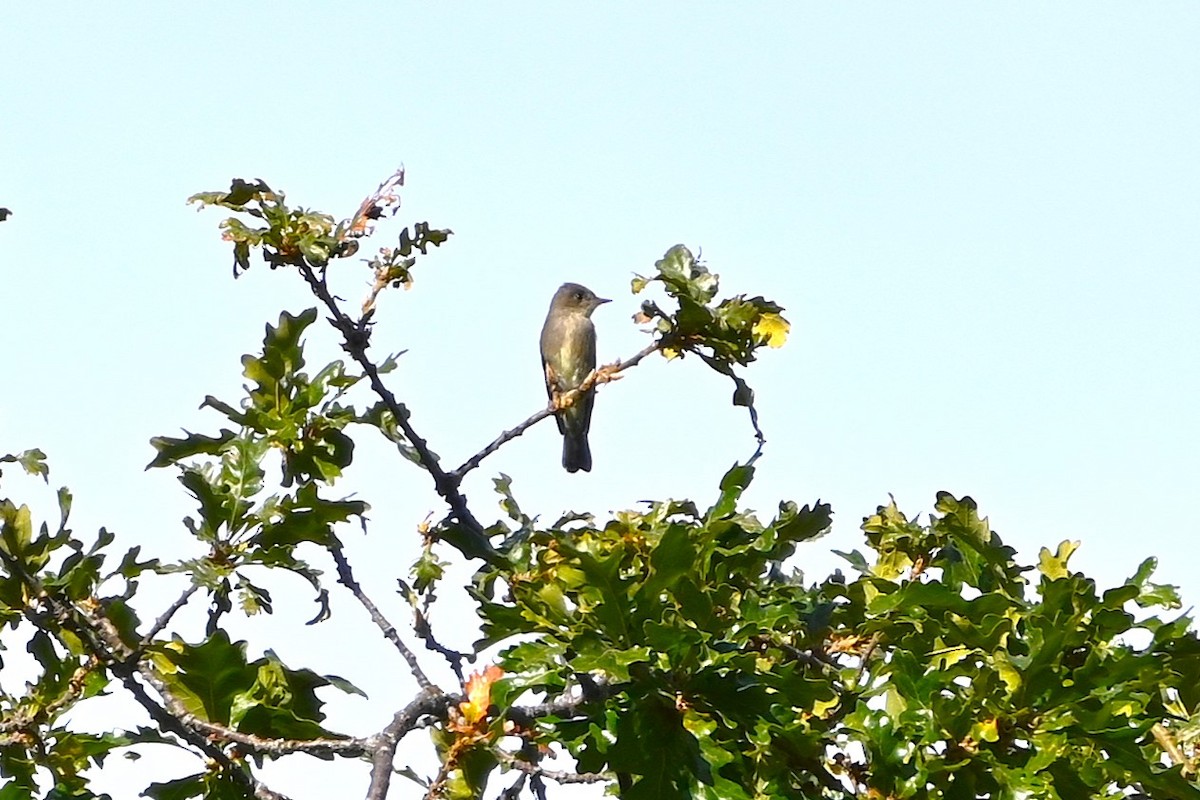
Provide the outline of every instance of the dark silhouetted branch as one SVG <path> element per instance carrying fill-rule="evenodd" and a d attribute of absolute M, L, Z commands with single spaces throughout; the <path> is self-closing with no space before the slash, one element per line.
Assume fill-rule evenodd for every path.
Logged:
<path fill-rule="evenodd" d="M 347 587 L 368 613 L 370 617 L 383 634 L 396 648 L 408 664 L 413 675 L 422 690 L 438 690 L 423 671 L 415 654 L 401 639 L 396 629 L 386 618 L 374 603 L 365 593 L 353 575 L 351 568 L 341 547 L 336 546 L 329 549 L 336 563 L 340 582 Z"/>
<path fill-rule="evenodd" d="M 318 276 L 312 267 L 301 263 L 299 270 L 316 296 L 322 301 L 331 314 L 329 322 L 343 334 L 343 348 L 363 370 L 373 390 L 390 412 L 422 465 L 429 473 L 439 494 L 450 507 L 453 518 L 463 525 L 475 543 L 477 551 L 487 560 L 494 563 L 503 563 L 503 558 L 492 546 L 481 523 L 474 517 L 458 487 L 458 483 L 444 470 L 424 439 L 419 436 L 409 421 L 409 414 L 382 381 L 377 367 L 366 353 L 369 342 L 371 313 L 366 314 L 356 323 L 343 312 L 328 288 L 324 276 Z"/>
<path fill-rule="evenodd" d="M 147 646 L 169 623 L 175 613 L 181 609 L 198 589 L 198 585 L 192 584 L 158 617 L 153 625 L 141 640 L 142 647 Z"/>

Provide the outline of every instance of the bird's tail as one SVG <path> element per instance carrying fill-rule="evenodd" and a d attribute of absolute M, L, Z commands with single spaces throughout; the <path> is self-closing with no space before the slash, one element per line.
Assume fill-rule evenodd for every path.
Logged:
<path fill-rule="evenodd" d="M 592 465 L 590 450 L 586 433 L 575 433 L 567 432 L 563 438 L 563 448 L 562 465 L 570 474 L 580 470 L 590 472 Z"/>

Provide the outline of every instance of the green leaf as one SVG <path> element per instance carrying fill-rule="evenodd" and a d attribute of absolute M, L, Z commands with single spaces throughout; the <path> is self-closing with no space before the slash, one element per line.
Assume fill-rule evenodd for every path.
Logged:
<path fill-rule="evenodd" d="M 832 509 L 830 504 L 818 502 L 813 506 L 806 505 L 799 509 L 793 501 L 784 501 L 779 504 L 779 514 L 770 526 L 782 542 L 797 543 L 822 537 L 829 532 L 832 524 Z"/>
<path fill-rule="evenodd" d="M 226 632 L 218 631 L 199 645 L 190 645 L 177 638 L 154 648 L 154 660 L 163 673 L 163 678 L 187 711 L 207 721 L 228 725 L 231 721 L 231 715 L 235 699 L 254 685 L 258 673 L 257 666 L 246 663 L 246 642 L 231 642 Z"/>
<path fill-rule="evenodd" d="M 139 545 L 128 550 L 119 565 L 109 575 L 119 575 L 128 580 L 136 578 L 146 571 L 157 571 L 161 565 L 160 559 L 151 559 L 139 562 L 138 557 L 141 551 L 141 546 Z"/>
<path fill-rule="evenodd" d="M 678 580 L 691 571 L 696 557 L 696 549 L 691 539 L 691 532 L 688 526 L 678 524 L 669 526 L 652 551 L 650 557 L 650 574 L 645 584 L 644 593 L 652 599 L 662 590 L 671 588 Z"/>
<path fill-rule="evenodd" d="M 317 313 L 316 308 L 309 308 L 297 315 L 282 312 L 276 326 L 267 325 L 263 343 L 263 351 L 261 357 L 243 356 L 244 376 L 257 384 L 251 392 L 251 399 L 257 409 L 276 409 L 278 400 L 277 391 L 286 390 L 288 381 L 305 365 L 300 339 L 304 332 L 316 319 Z"/>
<path fill-rule="evenodd" d="M 448 800 L 471 800 L 482 797 L 488 782 L 488 778 L 499 762 L 488 748 L 476 747 L 466 751 L 458 761 L 459 769 L 454 772 L 446 787 Z"/>
<path fill-rule="evenodd" d="M 416 592 L 424 592 L 431 588 L 443 577 L 447 563 L 438 558 L 431 548 L 427 547 L 423 549 L 420 556 L 411 569 L 414 581 L 414 588 Z"/>
<path fill-rule="evenodd" d="M 1126 586 L 1137 588 L 1137 595 L 1134 599 L 1138 606 L 1144 608 L 1159 606 L 1171 609 L 1182 607 L 1182 599 L 1176 586 L 1162 584 L 1157 584 L 1149 580 L 1158 564 L 1158 560 L 1152 557 L 1143 561 L 1133 576 L 1126 582 Z"/>
<path fill-rule="evenodd" d="M 864 555 L 856 550 L 847 552 L 836 550 L 830 551 L 849 562 L 856 571 L 866 574 L 871 572 L 871 566 Z"/>
<path fill-rule="evenodd" d="M 352 694 L 360 696 L 365 699 L 369 699 L 367 694 L 361 689 L 346 679 L 336 675 L 324 675 L 323 678 L 328 684 L 338 689 L 347 694 Z"/>
<path fill-rule="evenodd" d="M 694 776 L 709 784 L 708 766 L 695 739 L 683 726 L 679 712 L 662 697 L 650 696 L 639 699 L 637 703 L 619 716 L 616 726 L 616 742 L 608 752 L 608 764 L 613 771 L 637 776 L 629 789 L 622 791 L 622 799 L 678 798 L 684 800 L 691 797 L 689 789 Z"/>
<path fill-rule="evenodd" d="M 661 260 L 656 262 L 655 266 L 670 295 L 686 297 L 702 304 L 712 299 L 718 288 L 718 278 L 699 263 L 689 249 L 680 243 L 669 249 Z"/>
<path fill-rule="evenodd" d="M 238 207 L 246 205 L 258 195 L 267 193 L 271 191 L 265 182 L 260 180 L 252 182 L 248 182 L 241 179 L 233 179 L 229 192 L 220 198 L 219 202 L 223 205 Z"/>
<path fill-rule="evenodd" d="M 522 525 L 530 524 L 530 519 L 522 513 L 511 489 L 512 478 L 501 472 L 498 478 L 493 479 L 495 490 L 501 497 L 501 507 L 509 518 Z"/>
<path fill-rule="evenodd" d="M 727 517 L 736 509 L 737 503 L 745 489 L 753 479 L 755 468 L 748 464 L 744 465 L 735 463 L 725 474 L 720 483 L 721 494 L 716 504 L 708 511 L 707 518 L 709 522 Z"/>
<path fill-rule="evenodd" d="M 475 531 L 465 525 L 448 518 L 438 524 L 433 530 L 433 534 L 437 540 L 446 542 L 455 548 L 467 558 L 478 558 L 491 562 L 499 562 L 499 557 L 487 538 L 481 536 Z"/>
<path fill-rule="evenodd" d="M 2 500 L 0 504 L 0 550 L 9 555 L 17 558 L 22 557 L 32 541 L 33 529 L 30 507 L 24 505 L 17 507 L 7 500 Z"/>
<path fill-rule="evenodd" d="M 150 784 L 142 794 L 154 800 L 186 800 L 204 795 L 206 787 L 206 773 L 198 773 L 186 777 L 164 782 L 157 782 Z"/>
<path fill-rule="evenodd" d="M 169 466 L 198 455 L 220 455 L 226 448 L 228 444 L 236 435 L 231 431 L 223 429 L 217 437 L 211 437 L 184 431 L 187 435 L 182 439 L 166 437 L 155 437 L 150 440 L 151 445 L 157 452 L 156 457 L 147 465 L 146 469 Z"/>
<path fill-rule="evenodd" d="M 34 787 L 20 783 L 14 781 L 0 787 L 0 800 L 33 800 L 36 796 Z"/>
<path fill-rule="evenodd" d="M 29 449 L 15 455 L 6 455 L 0 456 L 0 463 L 18 463 L 28 475 L 40 475 L 48 484 L 49 469 L 46 463 L 46 454 L 39 449 Z"/>
<path fill-rule="evenodd" d="M 338 542 L 333 529 L 336 524 L 347 522 L 354 517 L 361 517 L 370 509 L 365 502 L 354 500 L 329 500 L 319 497 L 317 484 L 308 483 L 303 485 L 294 495 L 285 497 L 273 510 L 271 519 L 253 539 L 257 545 L 268 548 L 278 546 L 292 547 L 301 542 L 311 542 L 328 548 Z"/>
<path fill-rule="evenodd" d="M 328 732 L 318 723 L 324 719 L 321 701 L 316 697 L 315 690 L 330 684 L 327 680 L 309 670 L 291 670 L 285 667 L 273 652 L 267 651 L 264 657 L 253 664 L 257 667 L 255 679 L 251 686 L 234 697 L 231 709 L 231 721 L 238 730 L 247 733 L 271 737 L 302 739 L 337 736 Z"/>

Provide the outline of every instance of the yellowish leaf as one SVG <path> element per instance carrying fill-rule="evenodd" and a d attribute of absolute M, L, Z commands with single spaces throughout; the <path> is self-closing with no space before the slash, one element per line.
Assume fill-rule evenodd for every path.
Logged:
<path fill-rule="evenodd" d="M 994 717 L 974 723 L 971 729 L 971 737 L 976 741 L 996 742 L 999 738 L 997 721 Z"/>
<path fill-rule="evenodd" d="M 1056 553 L 1052 554 L 1047 548 L 1042 548 L 1039 553 L 1039 571 L 1052 581 L 1066 577 L 1070 575 L 1067 565 L 1069 559 L 1080 543 L 1076 541 L 1064 541 L 1059 544 Z"/>
<path fill-rule="evenodd" d="M 1003 651 L 997 651 L 993 656 L 993 664 L 999 676 L 1005 685 L 1009 696 L 1016 692 L 1020 687 L 1022 683 L 1022 679 L 1020 671 L 1014 666 Z"/>
<path fill-rule="evenodd" d="M 778 313 L 769 312 L 759 316 L 753 326 L 753 333 L 760 341 L 765 342 L 770 348 L 780 348 L 785 342 L 790 329 L 790 324 Z"/>
<path fill-rule="evenodd" d="M 811 710 L 812 715 L 821 719 L 825 719 L 839 706 L 842 701 L 841 697 L 835 696 L 827 700 L 818 699 L 814 701 Z"/>
<path fill-rule="evenodd" d="M 471 675 L 465 686 L 467 700 L 460 704 L 460 710 L 465 720 L 470 724 L 474 724 L 485 718 L 491 702 L 490 697 L 490 687 L 497 680 L 503 676 L 503 670 L 495 665 L 491 665 L 482 672 L 477 672 Z"/>
<path fill-rule="evenodd" d="M 969 649 L 962 645 L 957 645 L 945 646 L 941 638 L 939 637 L 935 639 L 935 644 L 942 645 L 929 652 L 927 656 L 939 662 L 937 665 L 939 669 L 945 669 L 954 664 L 968 657 L 972 653 Z"/>

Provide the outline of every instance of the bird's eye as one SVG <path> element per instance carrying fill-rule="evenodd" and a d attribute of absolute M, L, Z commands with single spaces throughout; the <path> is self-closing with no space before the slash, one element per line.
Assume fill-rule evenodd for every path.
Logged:
<path fill-rule="evenodd" d="M 583 292 L 576 292 L 575 297 L 577 301 L 581 302 L 585 300 L 585 296 Z"/>

